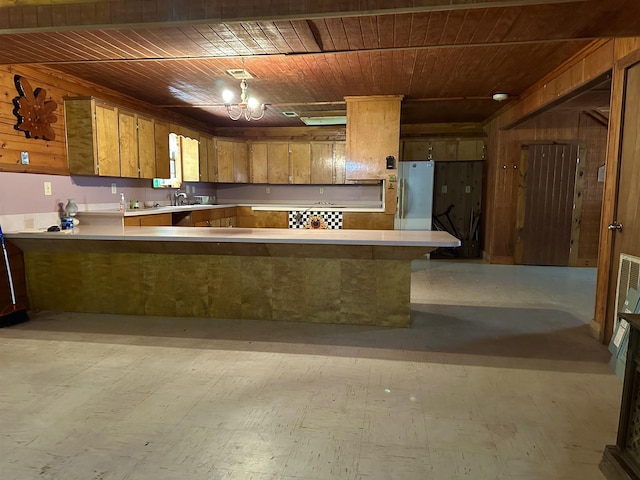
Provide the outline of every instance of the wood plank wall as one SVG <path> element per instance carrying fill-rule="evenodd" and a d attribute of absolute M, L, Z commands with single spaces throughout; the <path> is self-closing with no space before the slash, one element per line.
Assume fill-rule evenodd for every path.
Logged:
<path fill-rule="evenodd" d="M 598 168 L 605 163 L 606 156 L 607 128 L 587 115 L 580 112 L 567 111 L 556 113 L 549 112 L 534 118 L 511 130 L 499 130 L 493 125 L 489 125 L 489 177 L 493 179 L 493 194 L 487 203 L 491 210 L 491 221 L 492 233 L 485 241 L 485 250 L 490 254 L 492 263 L 514 263 L 518 183 L 522 147 L 528 144 L 550 142 L 578 142 L 584 146 L 584 154 L 581 159 L 584 163 L 585 174 L 581 223 L 577 264 L 583 266 L 595 266 L 597 262 L 600 215 L 604 182 L 597 182 Z"/>

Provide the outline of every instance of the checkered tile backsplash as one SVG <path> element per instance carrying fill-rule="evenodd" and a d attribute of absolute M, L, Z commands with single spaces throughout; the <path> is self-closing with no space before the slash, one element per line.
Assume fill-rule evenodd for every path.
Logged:
<path fill-rule="evenodd" d="M 325 224 L 331 229 L 342 229 L 342 211 L 309 211 L 303 210 L 301 211 L 289 211 L 288 216 L 288 222 L 289 228 L 304 228 L 311 216 L 321 216 L 323 219 Z M 301 214 L 299 220 L 297 218 L 297 214 Z"/>

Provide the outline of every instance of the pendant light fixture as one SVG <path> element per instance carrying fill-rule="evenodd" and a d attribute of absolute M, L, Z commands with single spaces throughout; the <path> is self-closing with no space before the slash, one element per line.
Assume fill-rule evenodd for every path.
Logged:
<path fill-rule="evenodd" d="M 244 59 L 242 59 L 242 68 L 241 72 L 236 71 L 228 71 L 231 75 L 241 79 L 240 86 L 241 90 L 240 103 L 231 103 L 235 94 L 229 90 L 224 90 L 222 93 L 224 105 L 229 116 L 232 120 L 236 121 L 242 118 L 249 121 L 262 119 L 267 109 L 266 103 L 260 104 L 254 97 L 248 97 L 247 93 L 248 89 L 247 78 L 253 77 L 245 70 Z"/>

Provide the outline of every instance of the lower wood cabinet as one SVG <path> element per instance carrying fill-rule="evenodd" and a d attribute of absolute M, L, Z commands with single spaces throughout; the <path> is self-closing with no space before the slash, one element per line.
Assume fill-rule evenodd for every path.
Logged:
<path fill-rule="evenodd" d="M 191 225 L 197 227 L 230 227 L 237 226 L 237 207 L 228 207 L 226 208 L 221 208 L 202 210 L 196 210 L 191 213 Z"/>
<path fill-rule="evenodd" d="M 136 216 L 124 217 L 124 226 L 172 226 L 172 213 L 162 213 L 160 214 L 144 215 Z"/>

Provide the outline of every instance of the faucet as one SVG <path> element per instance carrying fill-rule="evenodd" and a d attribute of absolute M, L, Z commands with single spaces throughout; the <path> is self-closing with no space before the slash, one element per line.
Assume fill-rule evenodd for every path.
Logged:
<path fill-rule="evenodd" d="M 184 204 L 184 202 L 187 198 L 187 194 L 178 190 L 177 190 L 174 195 L 174 206 L 177 206 L 181 204 Z M 181 198 L 184 199 L 182 202 L 180 200 Z"/>

